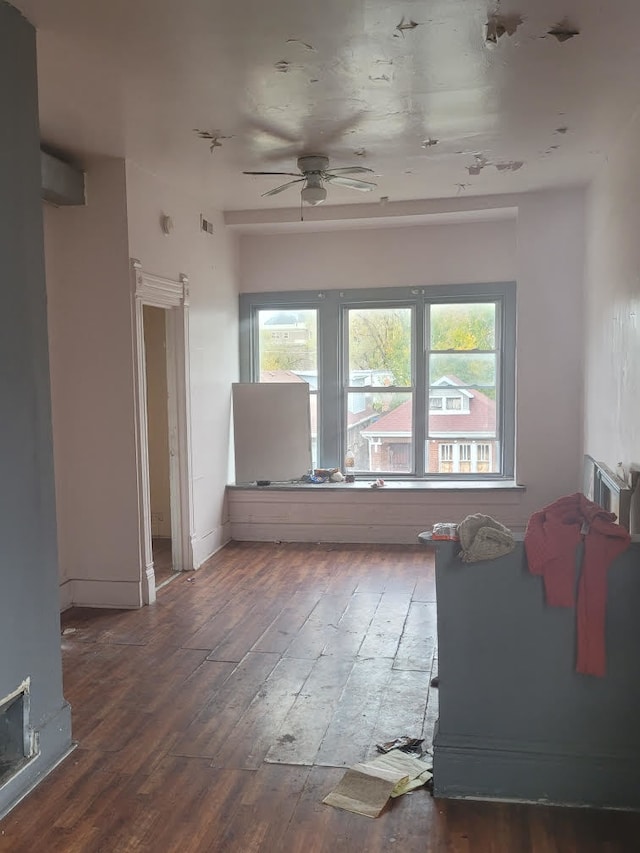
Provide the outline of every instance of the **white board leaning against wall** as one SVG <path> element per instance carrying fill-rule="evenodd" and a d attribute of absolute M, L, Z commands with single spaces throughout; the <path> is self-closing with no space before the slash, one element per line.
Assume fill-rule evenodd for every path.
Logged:
<path fill-rule="evenodd" d="M 309 387 L 307 383 L 234 383 L 232 387 L 235 453 L 236 484 L 248 484 L 260 481 L 283 482 L 299 480 L 312 466 Z"/>

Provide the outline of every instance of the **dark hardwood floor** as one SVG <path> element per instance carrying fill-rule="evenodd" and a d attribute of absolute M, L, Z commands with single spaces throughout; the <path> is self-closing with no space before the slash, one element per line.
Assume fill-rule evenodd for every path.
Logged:
<path fill-rule="evenodd" d="M 170 538 L 164 538 L 154 537 L 152 540 L 152 548 L 156 589 L 164 585 L 170 580 L 175 578 L 177 573 L 173 571 L 172 558 L 172 542 Z"/>
<path fill-rule="evenodd" d="M 63 639 L 66 697 L 72 705 L 76 750 L 0 824 L 0 851 L 15 853 L 123 853 L 127 851 L 265 853 L 365 853 L 383 851 L 455 853 L 613 853 L 640 850 L 640 815 L 515 804 L 434 800 L 424 788 L 397 799 L 376 821 L 332 808 L 320 802 L 343 774 L 343 766 L 374 753 L 374 743 L 404 734 L 430 737 L 437 712 L 437 690 L 428 690 L 435 665 L 435 596 L 432 558 L 427 548 L 231 544 L 195 574 L 182 575 L 159 592 L 157 605 L 132 612 L 73 609 L 63 614 L 63 625 L 78 629 Z"/>

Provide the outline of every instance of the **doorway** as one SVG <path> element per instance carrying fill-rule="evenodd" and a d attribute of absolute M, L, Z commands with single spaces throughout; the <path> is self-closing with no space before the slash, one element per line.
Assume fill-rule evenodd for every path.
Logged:
<path fill-rule="evenodd" d="M 168 392 L 166 331 L 167 325 L 167 309 L 144 304 L 143 309 L 148 447 L 150 512 L 151 524 L 153 565 L 156 591 L 176 576 L 172 551 L 169 428 L 169 409 L 175 407 L 175 399 L 170 400 Z"/>
<path fill-rule="evenodd" d="M 176 281 L 145 273 L 139 261 L 132 260 L 132 301 L 136 358 L 136 425 L 138 441 L 138 479 L 140 531 L 139 544 L 142 601 L 148 605 L 155 601 L 157 588 L 172 580 L 178 572 L 193 569 L 193 534 L 190 437 L 188 330 L 188 279 L 183 275 Z"/>

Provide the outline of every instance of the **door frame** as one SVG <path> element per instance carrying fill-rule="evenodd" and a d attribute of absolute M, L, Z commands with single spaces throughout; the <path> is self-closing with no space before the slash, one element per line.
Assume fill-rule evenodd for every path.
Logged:
<path fill-rule="evenodd" d="M 143 305 L 166 309 L 166 337 L 171 514 L 172 555 L 174 571 L 193 570 L 193 542 L 194 536 L 192 483 L 189 354 L 189 284 L 187 275 L 180 274 L 177 281 L 145 272 L 139 259 L 131 259 L 133 334 L 134 339 L 137 465 L 139 507 L 139 553 L 143 603 L 150 604 L 156 600 L 156 592 L 152 545 L 146 367 L 143 314 Z"/>

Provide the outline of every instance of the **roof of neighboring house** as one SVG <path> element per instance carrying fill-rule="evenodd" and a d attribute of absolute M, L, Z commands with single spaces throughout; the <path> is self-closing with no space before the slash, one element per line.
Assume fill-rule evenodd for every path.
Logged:
<path fill-rule="evenodd" d="M 305 380 L 291 370 L 263 370 L 260 375 L 260 381 L 267 383 L 283 383 L 304 382 Z"/>
<path fill-rule="evenodd" d="M 365 423 L 371 420 L 376 414 L 375 410 L 368 406 L 366 409 L 355 413 L 349 411 L 347 414 L 347 427 L 350 429 L 361 423 Z M 317 407 L 312 406 L 310 412 L 310 423 L 312 436 L 317 435 Z"/>
<path fill-rule="evenodd" d="M 481 392 L 473 389 L 471 395 L 469 412 L 429 414 L 429 432 L 431 436 L 451 433 L 461 435 L 485 434 L 494 432 L 496 428 L 496 411 L 495 402 Z M 369 437 L 388 434 L 403 434 L 410 435 L 412 430 L 412 401 L 408 400 L 383 415 L 374 423 L 363 430 L 362 434 Z"/>
<path fill-rule="evenodd" d="M 285 311 L 286 312 L 279 312 L 263 322 L 263 326 L 294 326 L 301 322 L 300 315 L 297 313 Z"/>

